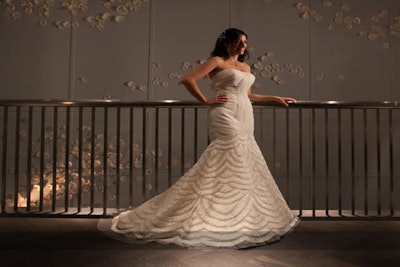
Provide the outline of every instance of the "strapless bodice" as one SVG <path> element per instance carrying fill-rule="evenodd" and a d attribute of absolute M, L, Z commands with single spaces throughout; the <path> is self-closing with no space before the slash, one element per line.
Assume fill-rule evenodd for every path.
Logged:
<path fill-rule="evenodd" d="M 242 94 L 240 93 L 246 94 L 248 90 L 254 82 L 255 78 L 253 74 L 249 72 L 246 72 L 232 68 L 228 68 L 220 71 L 211 78 L 213 88 L 217 93 L 227 93 Z"/>

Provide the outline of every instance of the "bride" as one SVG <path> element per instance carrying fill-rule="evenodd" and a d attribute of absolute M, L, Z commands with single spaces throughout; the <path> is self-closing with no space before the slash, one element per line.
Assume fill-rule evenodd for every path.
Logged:
<path fill-rule="evenodd" d="M 115 232 L 137 239 L 175 244 L 187 247 L 224 247 L 241 248 L 265 244 L 276 240 L 291 231 L 298 221 L 289 208 L 277 186 L 269 170 L 261 152 L 254 138 L 254 121 L 251 101 L 274 101 L 286 106 L 296 100 L 292 98 L 263 95 L 252 93 L 250 88 L 255 79 L 248 64 L 243 61 L 248 58 L 247 47 L 247 35 L 241 30 L 230 28 L 221 33 L 209 60 L 199 66 L 183 78 L 182 83 L 195 98 L 209 107 L 209 135 L 210 143 L 195 165 L 165 192 L 151 199 L 134 209 L 123 212 L 113 219 L 111 229 Z M 197 81 L 208 75 L 211 80 L 216 96 L 208 99 L 204 96 L 198 86 Z"/>

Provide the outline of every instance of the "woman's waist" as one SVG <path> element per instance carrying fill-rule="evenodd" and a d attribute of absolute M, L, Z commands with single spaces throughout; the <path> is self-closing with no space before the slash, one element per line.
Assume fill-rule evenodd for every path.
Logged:
<path fill-rule="evenodd" d="M 230 102 L 235 102 L 246 103 L 251 102 L 247 94 L 232 93 L 226 92 L 219 92 L 215 94 L 215 96 L 222 95 L 226 95 L 227 99 L 227 103 Z"/>
<path fill-rule="evenodd" d="M 230 94 L 243 94 L 247 95 L 247 90 L 243 90 L 236 88 L 214 88 L 215 93 L 218 94 L 223 94 L 221 93 Z"/>

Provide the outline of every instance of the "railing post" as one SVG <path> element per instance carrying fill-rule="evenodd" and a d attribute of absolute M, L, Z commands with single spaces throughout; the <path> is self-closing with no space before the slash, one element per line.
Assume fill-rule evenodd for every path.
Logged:
<path fill-rule="evenodd" d="M 53 108 L 53 154 L 52 175 L 52 199 L 51 203 L 52 207 L 52 212 L 56 212 L 56 207 L 57 187 L 57 157 L 58 151 L 57 147 L 58 135 L 58 107 L 56 106 L 54 107 Z"/>
<path fill-rule="evenodd" d="M 16 121 L 15 142 L 15 149 L 14 166 L 15 170 L 14 179 L 14 212 L 18 212 L 18 202 L 19 182 L 19 172 L 20 174 L 19 167 L 20 157 L 19 153 L 20 147 L 20 115 L 21 107 L 17 105 L 16 110 Z M 6 189 L 6 186 L 2 188 Z"/>
<path fill-rule="evenodd" d="M 3 110 L 3 126 L 2 147 L 3 151 L 2 156 L 2 172 L 1 189 L 0 187 L 1 193 L 1 209 L 2 213 L 6 213 L 6 204 L 5 206 L 6 200 L 6 188 L 7 184 L 6 180 L 7 170 L 7 156 L 8 148 L 7 150 L 8 140 L 8 108 L 6 105 Z"/>

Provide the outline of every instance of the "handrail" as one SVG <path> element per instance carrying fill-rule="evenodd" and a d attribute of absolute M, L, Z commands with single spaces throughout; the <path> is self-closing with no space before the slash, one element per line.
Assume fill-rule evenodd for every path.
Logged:
<path fill-rule="evenodd" d="M 141 101 L 113 100 L 90 99 L 74 100 L 52 99 L 0 99 L 0 106 L 28 106 L 32 105 L 39 106 L 105 106 L 109 107 L 134 106 L 148 106 L 146 107 L 163 106 L 168 107 L 175 106 L 179 107 L 183 106 L 204 107 L 206 106 L 196 101 L 180 100 L 163 100 Z M 291 107 L 302 108 L 400 108 L 400 103 L 397 101 L 315 101 L 301 100 L 290 104 Z M 255 106 L 281 106 L 280 104 L 273 102 L 257 102 L 252 104 Z"/>

